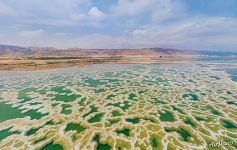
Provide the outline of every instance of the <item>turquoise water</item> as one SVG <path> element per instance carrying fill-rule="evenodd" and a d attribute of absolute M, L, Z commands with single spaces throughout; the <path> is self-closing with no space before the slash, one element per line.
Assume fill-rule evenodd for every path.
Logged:
<path fill-rule="evenodd" d="M 237 63 L 237 58 L 235 57 L 203 57 L 195 59 L 195 61 L 205 62 L 216 63 Z"/>
<path fill-rule="evenodd" d="M 37 71 L 19 72 L 0 72 L 0 149 L 10 149 L 10 145 L 15 149 L 24 149 L 28 150 L 35 149 L 73 149 L 74 145 L 76 149 L 99 149 L 103 150 L 116 148 L 117 149 L 177 149 L 181 147 L 184 149 L 202 149 L 212 141 L 229 139 L 235 141 L 237 130 L 237 122 L 236 118 L 237 110 L 237 89 L 235 79 L 237 67 L 233 65 L 211 64 L 196 64 L 143 65 L 113 64 L 93 65 L 87 67 Z M 171 144 L 166 147 L 163 141 L 166 141 Z M 228 74 L 223 73 L 225 70 Z M 217 139 L 212 135 L 216 135 Z"/>
<path fill-rule="evenodd" d="M 231 78 L 232 80 L 237 82 L 237 66 L 231 66 L 229 65 L 237 64 L 237 58 L 235 57 L 204 57 L 202 58 L 198 58 L 194 60 L 197 61 L 203 62 L 214 63 L 222 63 L 225 65 L 220 65 L 220 68 L 219 66 L 218 70 L 222 70 L 231 75 Z"/>
<path fill-rule="evenodd" d="M 232 80 L 237 82 L 237 67 L 235 68 L 227 68 L 223 70 L 232 76 L 231 77 Z"/>

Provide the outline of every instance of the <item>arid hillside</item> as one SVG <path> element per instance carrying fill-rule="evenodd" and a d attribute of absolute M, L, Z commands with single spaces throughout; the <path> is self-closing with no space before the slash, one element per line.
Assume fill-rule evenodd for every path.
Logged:
<path fill-rule="evenodd" d="M 22 47 L 16 46 L 0 45 L 0 70 L 30 70 L 49 69 L 65 67 L 74 67 L 94 64 L 109 63 L 127 63 L 146 64 L 150 64 L 154 63 L 156 64 L 189 63 L 190 59 L 202 57 L 217 57 L 225 55 L 226 56 L 237 56 L 237 54 L 233 53 L 227 53 L 198 51 L 182 50 L 170 49 L 154 48 L 132 49 L 86 49 L 76 48 L 62 49 L 58 49 L 51 47 Z"/>
<path fill-rule="evenodd" d="M 35 58 L 40 57 L 167 57 L 165 56 L 173 57 L 177 56 L 182 57 L 190 57 L 199 55 L 201 54 L 193 51 L 169 49 L 155 48 L 131 49 L 86 49 L 76 48 L 62 49 L 58 49 L 50 47 L 26 47 L 28 48 L 15 46 L 0 45 L 0 55 L 2 56 L 6 56 L 33 57 Z"/>

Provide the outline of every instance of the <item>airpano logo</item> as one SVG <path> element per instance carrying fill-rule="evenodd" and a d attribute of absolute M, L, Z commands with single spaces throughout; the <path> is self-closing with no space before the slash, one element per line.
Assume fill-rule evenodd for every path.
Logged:
<path fill-rule="evenodd" d="M 226 146 L 230 146 L 234 144 L 234 142 L 232 141 L 214 141 L 210 143 L 209 146 L 212 147 L 217 147 Z"/>

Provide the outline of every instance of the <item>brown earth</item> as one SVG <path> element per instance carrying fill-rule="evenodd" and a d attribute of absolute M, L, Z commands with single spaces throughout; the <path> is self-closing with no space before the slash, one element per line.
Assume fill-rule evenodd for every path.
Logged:
<path fill-rule="evenodd" d="M 42 47 L 32 47 L 28 48 L 13 46 L 0 45 L 0 70 L 37 70 L 58 68 L 67 67 L 77 67 L 94 64 L 109 63 L 138 63 L 142 64 L 159 63 L 183 63 L 189 58 L 197 57 L 201 54 L 192 51 L 182 50 L 168 49 L 154 48 L 132 49 L 85 49 L 75 48 L 65 49 L 61 49 Z"/>

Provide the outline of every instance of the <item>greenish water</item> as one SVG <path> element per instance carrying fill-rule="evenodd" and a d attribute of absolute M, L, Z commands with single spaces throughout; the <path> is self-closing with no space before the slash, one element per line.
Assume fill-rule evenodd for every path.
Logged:
<path fill-rule="evenodd" d="M 158 147 L 158 143 L 156 139 L 157 138 L 152 138 L 151 143 L 153 148 L 157 148 Z"/>
<path fill-rule="evenodd" d="M 33 92 L 37 90 L 34 88 L 27 88 L 25 89 L 24 89 L 20 91 L 19 90 L 18 99 L 20 99 L 22 103 L 29 101 L 33 100 L 31 99 L 33 98 L 30 98 L 28 94 L 31 92 Z"/>
<path fill-rule="evenodd" d="M 38 139 L 34 141 L 33 140 L 33 144 L 37 144 L 46 140 L 47 140 L 47 137 L 43 137 L 43 138 Z"/>
<path fill-rule="evenodd" d="M 237 125 L 236 125 L 232 122 L 228 120 L 224 119 L 221 120 L 221 121 L 223 124 L 223 126 L 229 129 L 233 129 L 237 128 Z"/>
<path fill-rule="evenodd" d="M 107 144 L 104 144 L 100 143 L 100 137 L 101 136 L 97 135 L 93 138 L 95 139 L 93 140 L 97 142 L 97 146 L 96 149 L 99 150 L 110 150 L 111 148 L 111 146 Z"/>
<path fill-rule="evenodd" d="M 54 121 L 50 120 L 51 121 L 48 121 L 44 124 L 47 125 L 54 125 L 55 124 Z"/>
<path fill-rule="evenodd" d="M 80 106 L 85 106 L 85 104 L 86 98 L 82 98 L 79 103 Z"/>
<path fill-rule="evenodd" d="M 212 107 L 213 106 L 209 106 L 207 107 L 213 115 L 221 116 L 221 113 L 217 110 Z"/>
<path fill-rule="evenodd" d="M 177 132 L 181 135 L 184 140 L 185 141 L 189 141 L 190 136 L 191 137 L 190 133 L 186 130 L 182 128 L 176 131 Z"/>
<path fill-rule="evenodd" d="M 132 122 L 130 123 L 136 124 L 140 122 L 140 119 L 138 118 L 127 118 L 126 121 L 128 122 Z"/>
<path fill-rule="evenodd" d="M 75 101 L 78 97 L 79 99 L 80 95 L 76 95 L 72 94 L 74 95 L 57 95 L 51 100 L 59 101 L 70 102 Z"/>
<path fill-rule="evenodd" d="M 99 85 L 103 85 L 106 83 L 104 82 L 99 81 L 101 80 L 97 80 L 90 78 L 86 78 L 84 79 L 86 84 L 89 84 L 89 86 L 94 87 L 101 86 Z"/>
<path fill-rule="evenodd" d="M 109 95 L 105 98 L 109 100 L 111 99 L 116 96 L 112 94 Z"/>
<path fill-rule="evenodd" d="M 45 116 L 46 116 L 50 113 L 45 113 L 43 114 L 36 111 L 38 110 L 34 110 L 32 109 L 24 113 L 25 116 L 30 116 L 32 120 L 33 119 L 34 119 L 38 120 Z"/>
<path fill-rule="evenodd" d="M 96 93 L 101 93 L 106 91 L 106 89 L 99 89 L 94 92 Z"/>
<path fill-rule="evenodd" d="M 4 139 L 12 135 L 20 134 L 20 132 L 18 131 L 11 131 L 10 132 L 11 128 L 10 128 L 0 131 L 0 142 Z"/>
<path fill-rule="evenodd" d="M 51 100 L 59 101 L 70 102 L 74 101 L 78 98 L 82 96 L 81 95 L 77 95 L 72 92 L 71 90 L 66 88 L 62 86 L 57 86 L 59 87 L 54 87 L 50 90 L 53 91 L 57 94 L 53 94 L 53 97 L 55 97 Z"/>
<path fill-rule="evenodd" d="M 89 123 L 93 123 L 100 122 L 102 118 L 104 115 L 105 114 L 100 113 L 102 114 L 98 114 L 88 120 Z"/>
<path fill-rule="evenodd" d="M 161 111 L 160 116 L 160 120 L 166 122 L 171 122 L 175 121 L 175 119 L 172 113 L 168 111 L 165 111 L 163 114 Z"/>
<path fill-rule="evenodd" d="M 115 124 L 119 122 L 121 120 L 117 119 L 113 119 L 111 120 L 108 121 L 112 124 Z"/>
<path fill-rule="evenodd" d="M 136 99 L 136 94 L 131 93 L 131 95 L 130 93 L 128 99 L 133 100 L 134 100 L 135 97 Z"/>
<path fill-rule="evenodd" d="M 227 101 L 226 103 L 230 105 L 234 105 L 237 106 L 237 103 L 234 101 Z"/>
<path fill-rule="evenodd" d="M 130 106 L 128 101 L 125 100 L 123 103 L 119 102 L 112 104 L 113 103 L 108 103 L 107 106 L 114 106 L 120 108 L 124 111 L 128 109 L 129 109 Z"/>
<path fill-rule="evenodd" d="M 37 128 L 33 128 L 26 132 L 27 137 L 28 136 L 33 135 L 41 128 L 43 127 L 39 127 Z"/>
<path fill-rule="evenodd" d="M 98 108 L 93 105 L 89 107 L 91 108 L 90 112 L 87 113 L 83 115 L 83 119 L 84 118 L 89 115 L 93 113 L 98 112 L 97 108 L 98 110 Z"/>
<path fill-rule="evenodd" d="M 122 114 L 121 113 L 117 111 L 113 111 L 112 114 L 114 117 L 121 116 Z"/>
<path fill-rule="evenodd" d="M 111 148 L 111 146 L 107 144 L 99 144 L 97 148 L 97 150 L 110 150 Z"/>
<path fill-rule="evenodd" d="M 130 129 L 124 129 L 122 130 L 116 130 L 117 135 L 118 134 L 122 134 L 126 136 L 129 136 L 130 134 Z"/>
<path fill-rule="evenodd" d="M 189 142 L 190 141 L 190 137 L 193 137 L 191 135 L 186 129 L 182 128 L 178 128 L 176 129 L 164 129 L 168 132 L 176 132 L 181 136 L 184 141 Z"/>
<path fill-rule="evenodd" d="M 78 132 L 79 133 L 84 131 L 85 130 L 87 129 L 85 128 L 79 124 L 73 123 L 69 123 L 65 129 L 65 131 L 73 131 L 74 130 Z"/>
<path fill-rule="evenodd" d="M 185 94 L 184 93 L 183 98 L 185 98 L 195 101 L 199 100 L 198 96 L 197 95 L 192 93 L 187 93 L 189 94 Z"/>
<path fill-rule="evenodd" d="M 228 68 L 236 68 L 228 65 L 225 69 L 222 65 L 195 64 L 143 65 L 103 64 L 105 65 L 96 65 L 80 68 L 61 69 L 31 72 L 0 72 L 0 149 L 11 149 L 7 145 L 9 141 L 17 143 L 17 149 L 27 149 L 23 145 L 30 145 L 32 149 L 62 149 L 67 146 L 71 147 L 75 146 L 78 149 L 136 149 L 165 149 L 162 141 L 166 140 L 169 144 L 167 149 L 203 149 L 205 144 L 217 140 L 211 135 L 215 134 L 221 140 L 235 140 L 236 136 L 237 123 L 235 118 L 237 102 L 236 84 L 233 80 L 234 73 L 225 74 L 223 71 Z M 172 136 L 174 132 L 179 136 Z"/>
<path fill-rule="evenodd" d="M 71 105 L 66 104 L 62 104 L 62 109 L 61 113 L 66 114 L 67 115 L 72 113 L 71 106 Z"/>
<path fill-rule="evenodd" d="M 1 113 L 0 118 L 0 122 L 2 122 L 8 120 L 18 118 L 22 118 L 26 116 L 22 113 L 21 114 L 21 110 L 17 108 L 12 107 L 10 104 L 6 104 L 5 102 L 0 102 L 0 115 Z"/>
<path fill-rule="evenodd" d="M 185 113 L 181 110 L 183 109 L 181 109 L 176 106 L 172 105 L 170 106 L 174 109 L 173 110 L 178 112 L 182 114 L 183 114 Z"/>
<path fill-rule="evenodd" d="M 185 120 L 184 118 L 184 123 L 188 124 L 193 127 L 196 127 L 196 125 L 193 120 L 189 119 L 191 118 L 186 118 Z"/>
<path fill-rule="evenodd" d="M 198 121 L 207 121 L 207 119 L 201 116 L 197 116 L 194 118 Z"/>
<path fill-rule="evenodd" d="M 13 107 L 12 105 L 8 104 L 7 104 L 4 102 L 0 102 L 0 122 L 6 121 L 7 120 L 19 118 L 23 118 L 27 116 L 28 116 L 32 119 L 40 119 L 45 116 L 49 114 L 45 113 L 47 114 L 42 114 L 38 112 L 36 111 L 38 110 L 33 110 L 33 109 L 26 111 L 28 112 L 22 113 L 22 109 L 20 109 L 17 107 Z"/>
<path fill-rule="evenodd" d="M 40 150 L 64 150 L 62 146 L 59 144 L 55 144 L 52 142 L 48 144 L 41 148 Z"/>

